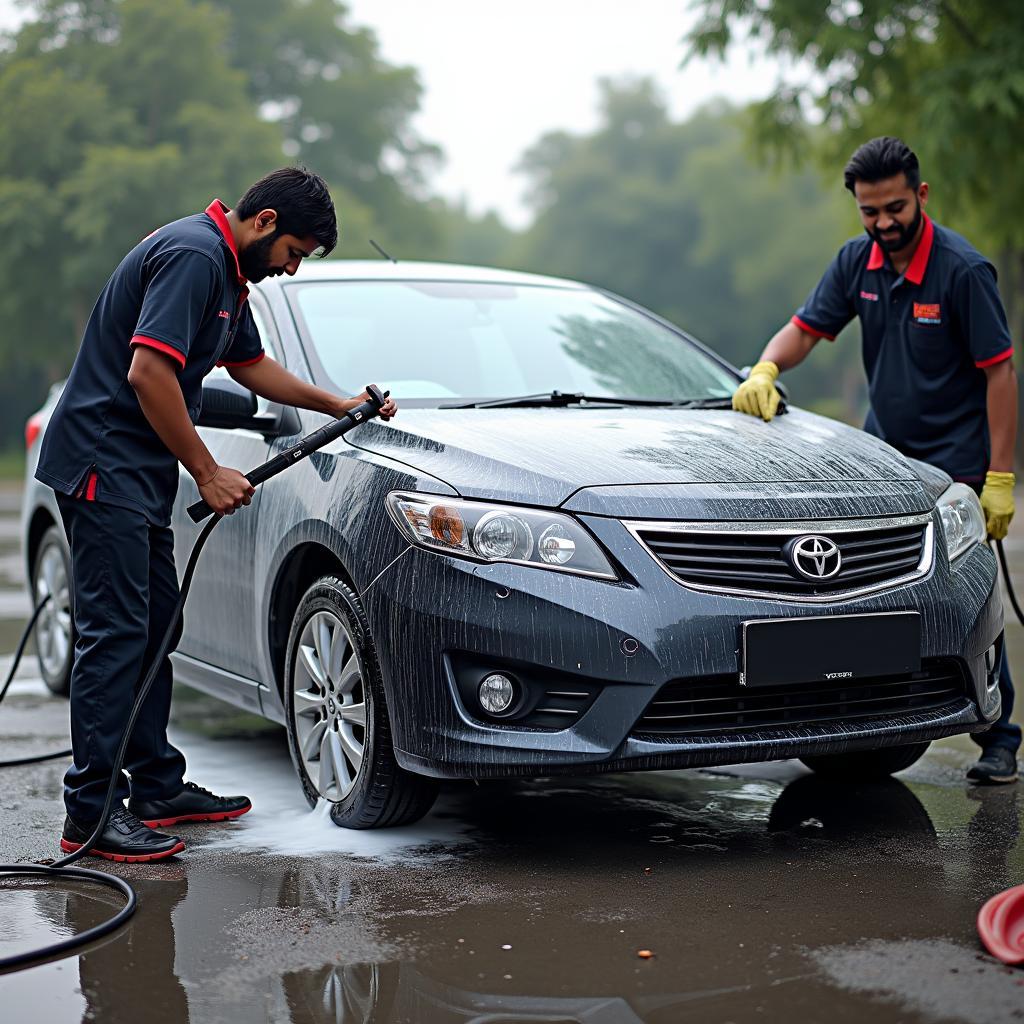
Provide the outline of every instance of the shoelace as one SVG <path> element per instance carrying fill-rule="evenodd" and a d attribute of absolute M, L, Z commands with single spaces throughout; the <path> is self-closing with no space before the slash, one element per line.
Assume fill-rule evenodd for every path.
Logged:
<path fill-rule="evenodd" d="M 138 829 L 146 827 L 138 817 L 127 809 L 127 807 L 121 806 L 113 811 L 108 820 L 110 824 L 122 824 L 133 832 Z"/>
<path fill-rule="evenodd" d="M 207 789 L 200 786 L 192 782 L 187 782 L 184 784 L 186 789 L 201 795 L 208 797 L 213 800 L 219 802 L 223 802 L 226 798 L 218 796 Z"/>

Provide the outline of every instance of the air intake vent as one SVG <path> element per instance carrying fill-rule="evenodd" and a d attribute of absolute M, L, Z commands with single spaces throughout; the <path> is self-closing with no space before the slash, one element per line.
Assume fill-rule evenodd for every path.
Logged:
<path fill-rule="evenodd" d="M 922 671 L 905 676 L 763 688 L 741 688 L 735 675 L 673 680 L 662 687 L 632 731 L 634 736 L 658 738 L 728 733 L 739 734 L 866 718 L 897 718 L 939 708 L 966 697 L 965 677 L 961 664 L 953 659 L 926 664 Z"/>

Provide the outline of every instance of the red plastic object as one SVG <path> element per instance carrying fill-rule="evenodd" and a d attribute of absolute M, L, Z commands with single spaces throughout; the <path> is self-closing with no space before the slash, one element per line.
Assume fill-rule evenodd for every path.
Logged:
<path fill-rule="evenodd" d="M 977 927 L 982 943 L 991 954 L 1004 963 L 1013 966 L 1024 965 L 1024 885 L 1018 885 L 996 895 L 984 904 L 978 914 Z"/>
<path fill-rule="evenodd" d="M 27 420 L 25 428 L 25 433 L 26 449 L 30 449 L 41 431 L 43 418 L 42 414 L 36 413 Z"/>

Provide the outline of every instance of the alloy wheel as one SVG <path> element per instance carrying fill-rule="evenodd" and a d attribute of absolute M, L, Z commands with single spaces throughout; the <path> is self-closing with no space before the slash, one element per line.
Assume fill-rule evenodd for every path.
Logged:
<path fill-rule="evenodd" d="M 366 730 L 366 708 L 362 666 L 347 627 L 337 616 L 327 611 L 316 611 L 303 626 L 293 667 L 291 683 L 297 744 L 306 774 L 322 798 L 333 803 L 342 800 L 354 787 L 364 757 Z"/>
<path fill-rule="evenodd" d="M 38 657 L 45 673 L 50 678 L 55 678 L 65 667 L 72 643 L 72 618 L 69 583 L 63 555 L 57 545 L 51 543 L 45 547 L 40 557 L 35 586 L 35 598 L 36 606 L 48 596 L 50 601 L 40 614 L 35 632 Z"/>

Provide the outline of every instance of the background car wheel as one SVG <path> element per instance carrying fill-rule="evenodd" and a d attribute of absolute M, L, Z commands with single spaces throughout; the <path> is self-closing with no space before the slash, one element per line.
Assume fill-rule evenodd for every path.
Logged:
<path fill-rule="evenodd" d="M 40 671 L 45 684 L 54 694 L 65 696 L 69 695 L 75 638 L 71 604 L 70 561 L 62 531 L 57 526 L 50 526 L 43 535 L 37 552 L 32 575 L 32 593 L 35 607 L 47 596 L 52 599 L 41 613 L 35 628 L 35 644 Z"/>
<path fill-rule="evenodd" d="M 852 781 L 884 778 L 911 766 L 923 756 L 930 744 L 927 742 L 916 744 L 834 755 L 806 757 L 800 759 L 808 768 L 825 777 Z"/>
<path fill-rule="evenodd" d="M 289 749 L 304 792 L 311 807 L 322 798 L 332 803 L 331 818 L 340 827 L 360 829 L 396 826 L 414 822 L 427 813 L 436 798 L 437 782 L 402 770 L 394 759 L 389 720 L 379 666 L 366 617 L 355 593 L 339 578 L 324 577 L 312 585 L 301 600 L 292 620 L 285 670 L 285 695 Z"/>

